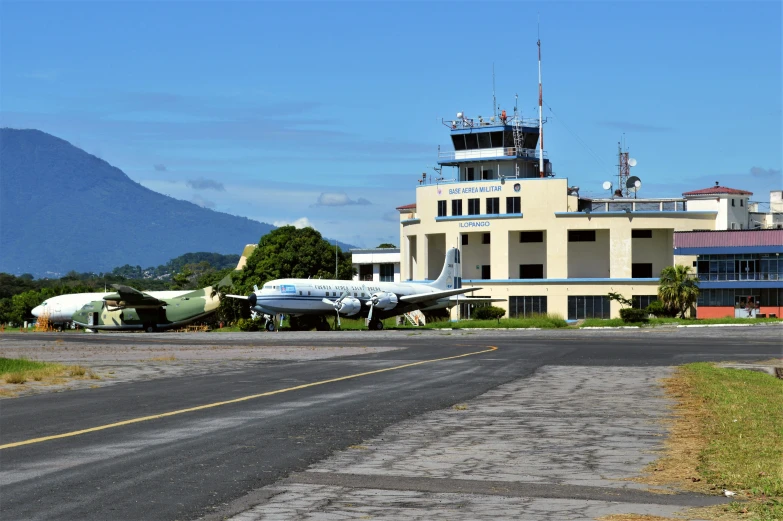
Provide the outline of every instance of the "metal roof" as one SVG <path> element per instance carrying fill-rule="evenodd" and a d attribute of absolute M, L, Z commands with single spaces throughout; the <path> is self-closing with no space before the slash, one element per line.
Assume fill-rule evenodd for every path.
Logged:
<path fill-rule="evenodd" d="M 711 231 L 687 231 L 674 233 L 674 248 L 712 248 L 716 247 L 783 246 L 783 229 L 765 229 L 761 230 L 733 230 Z"/>
<path fill-rule="evenodd" d="M 686 192 L 681 195 L 685 196 L 712 195 L 753 195 L 753 192 L 720 186 L 716 184 L 716 186 L 703 189 Z"/>

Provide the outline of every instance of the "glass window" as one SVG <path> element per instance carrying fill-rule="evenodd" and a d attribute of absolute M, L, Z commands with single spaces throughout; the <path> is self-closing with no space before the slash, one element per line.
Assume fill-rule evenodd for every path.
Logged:
<path fill-rule="evenodd" d="M 568 320 L 577 320 L 587 318 L 610 318 L 610 306 L 608 296 L 568 296 Z"/>
<path fill-rule="evenodd" d="M 478 138 L 479 148 L 487 149 L 491 147 L 490 134 L 486 132 L 482 132 L 478 134 Z"/>
<path fill-rule="evenodd" d="M 536 314 L 543 314 L 547 313 L 547 296 L 511 296 L 509 299 L 509 317 L 512 318 L 527 317 Z"/>
<path fill-rule="evenodd" d="M 568 242 L 596 242 L 596 232 L 593 230 L 568 230 Z"/>
<path fill-rule="evenodd" d="M 438 217 L 442 217 L 447 215 L 447 205 L 445 200 L 440 200 L 436 203 L 438 203 L 438 211 L 437 215 Z"/>
<path fill-rule="evenodd" d="M 461 237 L 461 244 L 464 246 L 468 245 L 468 234 L 462 234 Z"/>
<path fill-rule="evenodd" d="M 480 215 L 480 199 L 476 198 L 474 199 L 468 199 L 468 215 Z"/>
<path fill-rule="evenodd" d="M 487 198 L 486 203 L 486 214 L 499 214 L 499 196 L 494 198 Z"/>
<path fill-rule="evenodd" d="M 504 146 L 503 141 L 503 131 L 491 132 L 491 144 L 492 148 L 500 148 Z"/>
<path fill-rule="evenodd" d="M 632 278 L 653 278 L 653 267 L 652 263 L 632 263 Z"/>
<path fill-rule="evenodd" d="M 521 197 L 506 197 L 506 213 L 508 214 L 521 213 Z"/>
<path fill-rule="evenodd" d="M 543 264 L 521 264 L 520 267 L 520 279 L 543 279 Z"/>
<path fill-rule="evenodd" d="M 379 264 L 380 278 L 381 282 L 394 282 L 394 264 L 390 263 L 386 264 Z"/>
<path fill-rule="evenodd" d="M 452 201 L 452 216 L 461 216 L 462 214 L 462 200 L 460 199 L 455 199 L 453 200 Z"/>
<path fill-rule="evenodd" d="M 474 181 L 475 179 L 475 168 L 473 167 L 468 167 L 467 170 L 467 180 L 470 181 Z"/>

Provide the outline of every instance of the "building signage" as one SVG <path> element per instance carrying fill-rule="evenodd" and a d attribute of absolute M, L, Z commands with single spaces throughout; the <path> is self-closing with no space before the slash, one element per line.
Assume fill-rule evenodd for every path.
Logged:
<path fill-rule="evenodd" d="M 481 193 L 499 192 L 502 190 L 502 186 L 498 185 L 493 185 L 491 186 L 477 186 L 461 188 L 450 188 L 448 193 L 451 195 Z"/>
<path fill-rule="evenodd" d="M 460 228 L 471 228 L 490 227 L 490 221 L 469 221 L 467 222 L 460 222 L 459 225 Z"/>

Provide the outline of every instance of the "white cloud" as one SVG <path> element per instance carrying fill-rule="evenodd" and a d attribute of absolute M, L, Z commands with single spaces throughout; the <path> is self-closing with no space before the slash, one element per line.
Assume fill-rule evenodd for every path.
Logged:
<path fill-rule="evenodd" d="M 299 229 L 307 227 L 315 228 L 311 221 L 306 217 L 302 217 L 297 219 L 292 222 L 280 220 L 278 221 L 274 221 L 273 224 L 275 226 L 280 227 L 288 225 L 291 225 Z"/>
<path fill-rule="evenodd" d="M 369 205 L 373 204 L 369 200 L 360 197 L 358 200 L 351 200 L 345 192 L 322 192 L 319 196 L 315 206 L 336 206 L 359 205 Z"/>

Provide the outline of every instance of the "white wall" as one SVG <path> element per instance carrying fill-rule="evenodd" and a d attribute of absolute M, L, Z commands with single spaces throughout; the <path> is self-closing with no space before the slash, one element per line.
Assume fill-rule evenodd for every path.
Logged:
<path fill-rule="evenodd" d="M 568 278 L 610 278 L 610 257 L 609 230 L 596 230 L 596 242 L 568 242 Z"/>
<path fill-rule="evenodd" d="M 543 230 L 543 237 L 544 241 L 540 243 L 520 243 L 520 231 L 510 231 L 508 234 L 508 249 L 509 253 L 508 270 L 508 278 L 513 279 L 520 278 L 520 264 L 543 264 L 543 276 L 547 279 L 547 232 Z"/>
<path fill-rule="evenodd" d="M 632 263 L 652 263 L 652 277 L 658 277 L 663 269 L 665 267 L 673 265 L 673 230 L 669 229 L 652 229 L 652 238 L 632 238 Z"/>
<path fill-rule="evenodd" d="M 428 263 L 427 270 L 427 274 L 426 278 L 429 280 L 436 280 L 442 270 L 445 259 L 446 249 L 446 237 L 444 233 L 440 233 L 438 234 L 430 234 L 426 235 L 427 245 L 427 259 Z"/>
<path fill-rule="evenodd" d="M 462 279 L 481 279 L 481 265 L 491 265 L 491 244 L 482 244 L 483 236 L 483 231 L 463 234 L 468 236 L 468 245 L 461 246 L 462 254 Z M 501 278 L 500 274 L 491 273 L 491 276 L 495 276 Z M 494 238 L 491 235 L 490 240 Z"/>

